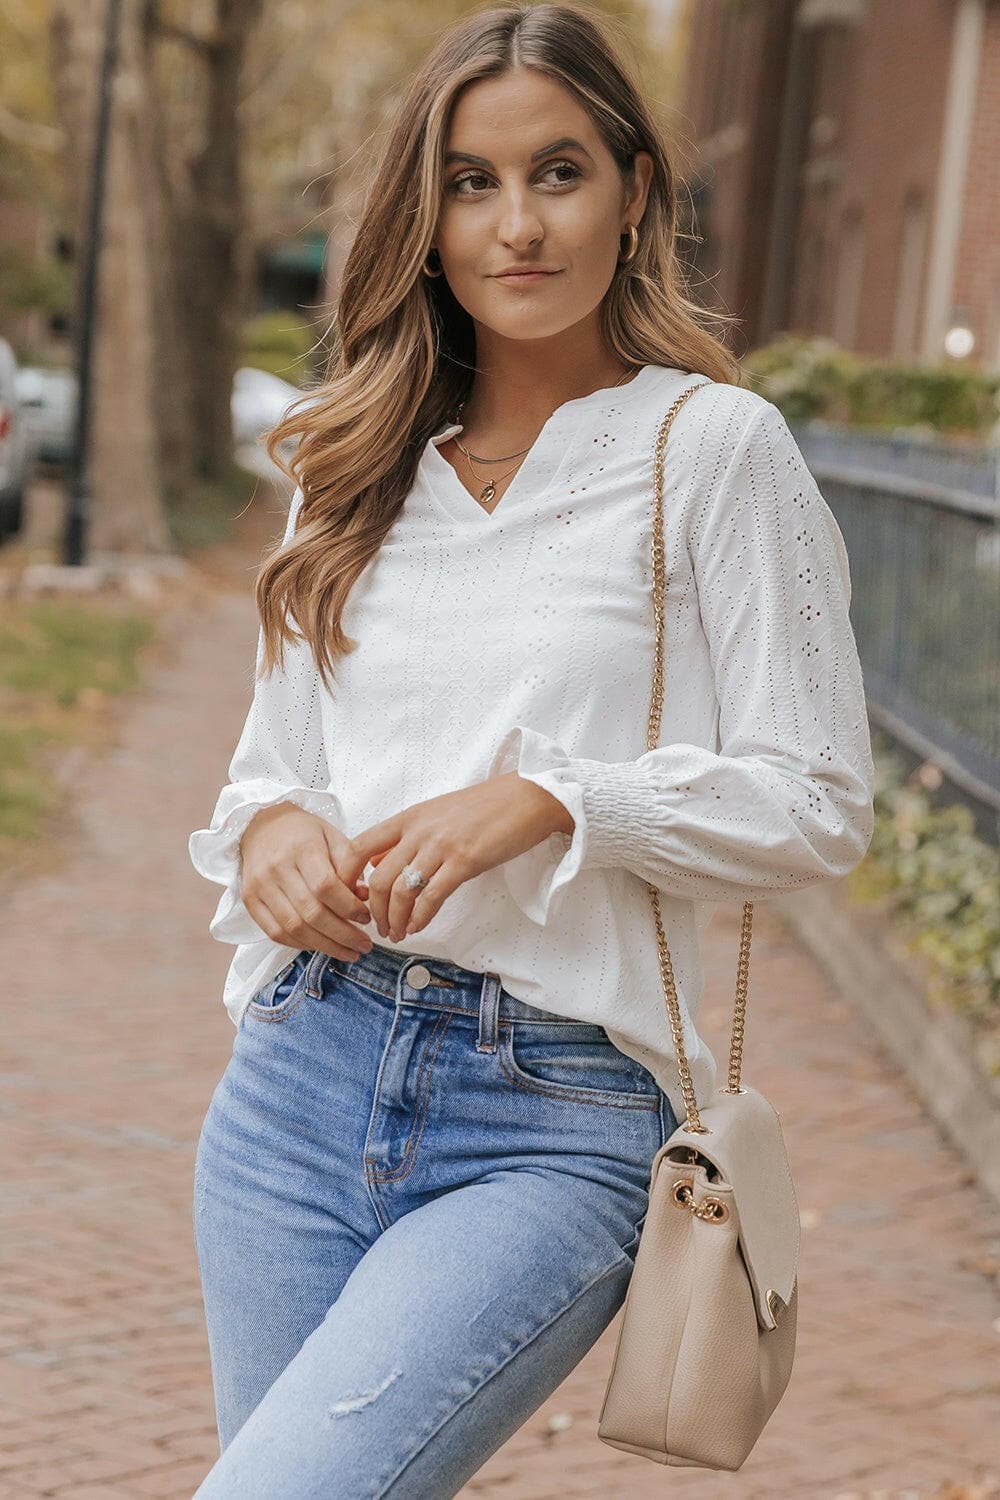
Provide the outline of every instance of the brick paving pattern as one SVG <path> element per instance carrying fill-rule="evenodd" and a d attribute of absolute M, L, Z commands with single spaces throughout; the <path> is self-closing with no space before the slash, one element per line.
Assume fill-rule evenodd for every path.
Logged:
<path fill-rule="evenodd" d="M 255 625 L 244 572 L 241 590 L 206 590 L 196 608 L 177 612 L 144 692 L 129 706 L 115 748 L 80 769 L 59 862 L 4 897 L 0 959 L 10 977 L 2 1042 L 3 1206 L 0 1319 L 0 1500 L 184 1500 L 190 1497 L 217 1453 L 208 1359 L 190 1221 L 193 1157 L 204 1110 L 231 1049 L 233 1030 L 218 998 L 229 953 L 205 934 L 215 896 L 186 861 L 186 833 L 205 819 L 223 775 L 249 692 Z M 789 1391 L 744 1468 L 734 1475 L 657 1467 L 599 1444 L 594 1432 L 618 1320 L 568 1380 L 467 1486 L 462 1495 L 510 1500 L 622 1500 L 670 1493 L 698 1500 L 958 1496 L 976 1500 L 1000 1493 L 1000 1301 L 988 1265 L 1000 1233 L 997 1213 L 861 1025 L 774 913 L 756 907 L 746 1077 L 772 1097 L 783 1115 L 803 1218 L 798 1349 Z M 706 1031 L 723 1058 L 739 921 L 736 906 L 720 909 L 705 935 Z"/>

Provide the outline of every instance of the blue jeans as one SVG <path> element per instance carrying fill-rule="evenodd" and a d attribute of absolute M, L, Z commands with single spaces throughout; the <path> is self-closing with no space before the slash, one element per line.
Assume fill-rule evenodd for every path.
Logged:
<path fill-rule="evenodd" d="M 196 1492 L 196 1500 L 440 1500 L 453 1496 L 579 1363 L 623 1303 L 646 1210 L 651 1159 L 678 1122 L 650 1072 L 612 1046 L 603 1028 L 530 1007 L 505 991 L 496 975 L 377 946 L 354 963 L 304 951 L 248 1004 L 203 1122 L 194 1168 L 194 1228 L 209 1342 L 221 1455 Z"/>

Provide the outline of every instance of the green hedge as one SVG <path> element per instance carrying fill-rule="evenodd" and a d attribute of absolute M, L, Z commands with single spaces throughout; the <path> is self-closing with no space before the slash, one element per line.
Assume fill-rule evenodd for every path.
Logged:
<path fill-rule="evenodd" d="M 846 878 L 852 898 L 865 902 L 880 901 L 896 919 L 909 950 L 928 959 L 928 994 L 933 1002 L 961 1009 L 982 1031 L 984 1056 L 991 1071 L 1000 1076 L 1000 850 L 977 835 L 973 815 L 963 803 L 937 806 L 932 795 L 943 778 L 934 762 L 925 762 L 908 774 L 904 762 L 882 733 L 871 736 L 876 767 L 875 828 L 868 855 Z"/>
<path fill-rule="evenodd" d="M 850 352 L 828 338 L 786 336 L 751 352 L 741 362 L 747 384 L 778 406 L 789 420 L 819 419 L 860 428 L 909 432 L 915 435 L 959 437 L 979 442 L 988 441 L 1000 418 L 1000 375 L 967 363 L 929 365 L 870 358 Z"/>
<path fill-rule="evenodd" d="M 5 310 L 35 310 L 46 313 L 66 313 L 71 301 L 70 278 L 66 266 L 50 257 L 28 254 L 14 246 L 0 244 L 0 306 Z"/>
<path fill-rule="evenodd" d="M 311 353 L 319 338 L 318 328 L 294 311 L 279 310 L 261 314 L 248 321 L 243 332 L 243 362 L 255 368 L 265 370 L 303 388 L 311 383 L 319 375 L 323 360 L 323 350 Z"/>

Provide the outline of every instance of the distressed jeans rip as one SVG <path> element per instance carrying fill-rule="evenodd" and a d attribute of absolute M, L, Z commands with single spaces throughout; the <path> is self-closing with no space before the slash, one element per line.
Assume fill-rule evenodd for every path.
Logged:
<path fill-rule="evenodd" d="M 402 1370 L 396 1369 L 391 1372 L 382 1384 L 372 1391 L 365 1392 L 357 1396 L 333 1403 L 329 1408 L 328 1415 L 333 1416 L 345 1415 L 368 1406 L 373 1402 L 402 1374 Z"/>

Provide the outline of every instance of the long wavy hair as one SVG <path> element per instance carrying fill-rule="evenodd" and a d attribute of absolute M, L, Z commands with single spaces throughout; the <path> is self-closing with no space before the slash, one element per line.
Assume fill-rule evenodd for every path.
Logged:
<path fill-rule="evenodd" d="M 422 269 L 434 236 L 443 190 L 443 159 L 451 115 L 461 89 L 475 80 L 498 77 L 516 66 L 536 69 L 564 85 L 586 109 L 630 189 L 636 151 L 650 152 L 654 168 L 634 259 L 618 266 L 600 309 L 605 342 L 625 363 L 670 365 L 729 384 L 741 384 L 738 362 L 711 327 L 732 319 L 689 301 L 680 257 L 675 175 L 664 139 L 643 100 L 637 73 L 624 60 L 607 19 L 581 5 L 520 3 L 474 12 L 446 29 L 426 57 L 398 104 L 342 274 L 324 382 L 296 400 L 266 437 L 267 452 L 302 494 L 294 534 L 264 557 L 254 589 L 263 634 L 261 676 L 283 664 L 285 642 L 307 640 L 324 683 L 331 685 L 336 658 L 358 645 L 342 630 L 341 615 L 354 581 L 377 552 L 411 488 L 421 451 L 471 389 L 475 368 L 475 326 L 442 277 L 429 278 Z M 284 462 L 277 445 L 298 438 L 291 462 Z"/>

